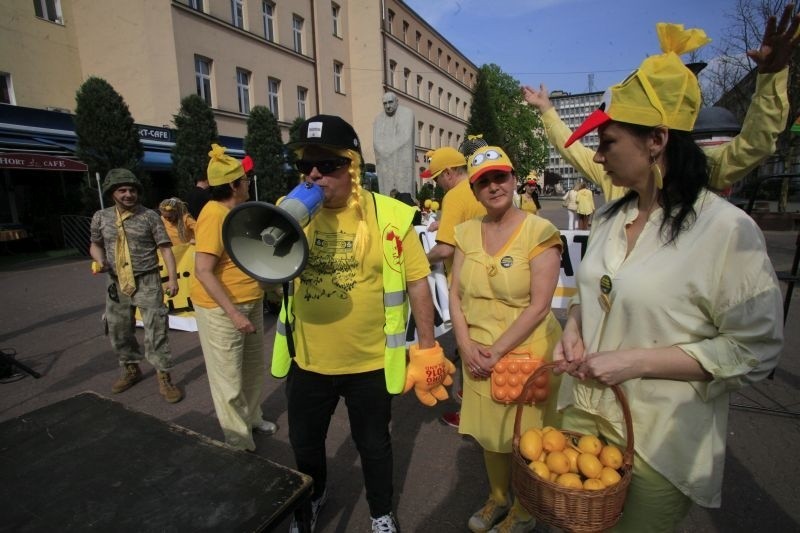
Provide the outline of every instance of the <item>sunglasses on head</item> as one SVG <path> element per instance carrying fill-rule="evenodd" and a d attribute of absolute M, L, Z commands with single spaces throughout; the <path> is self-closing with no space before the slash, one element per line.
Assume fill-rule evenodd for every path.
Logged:
<path fill-rule="evenodd" d="M 322 174 L 328 174 L 350 164 L 351 160 L 345 157 L 337 157 L 333 158 L 320 160 L 307 160 L 301 159 L 294 162 L 296 167 L 302 174 L 309 175 L 315 167 Z"/>

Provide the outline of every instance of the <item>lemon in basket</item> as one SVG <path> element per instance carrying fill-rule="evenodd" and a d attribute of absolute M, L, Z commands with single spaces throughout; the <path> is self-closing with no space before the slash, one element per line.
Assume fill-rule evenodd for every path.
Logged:
<path fill-rule="evenodd" d="M 580 452 L 571 447 L 566 447 L 563 451 L 568 458 L 570 462 L 570 472 L 575 473 L 579 473 L 577 462 L 577 459 L 580 454 Z"/>
<path fill-rule="evenodd" d="M 596 456 L 601 452 L 603 445 L 599 438 L 593 435 L 584 435 L 580 437 L 578 443 L 578 447 L 582 453 L 589 453 Z"/>
<path fill-rule="evenodd" d="M 560 431 L 554 429 L 543 434 L 542 439 L 543 449 L 549 452 L 562 451 L 566 445 L 566 436 Z"/>
<path fill-rule="evenodd" d="M 542 436 L 533 429 L 529 429 L 521 436 L 519 444 L 519 449 L 522 456 L 529 461 L 534 461 L 539 458 L 542 452 Z"/>
<path fill-rule="evenodd" d="M 550 479 L 550 472 L 547 466 L 544 462 L 538 461 L 533 461 L 528 467 L 538 476 L 543 479 L 548 480 Z"/>
<path fill-rule="evenodd" d="M 588 490 L 602 490 L 606 488 L 602 481 L 598 479 L 593 479 L 589 478 L 591 479 L 586 479 L 583 483 L 583 489 Z"/>
<path fill-rule="evenodd" d="M 546 464 L 551 473 L 564 474 L 569 472 L 570 465 L 568 457 L 562 451 L 554 451 L 547 454 Z"/>
<path fill-rule="evenodd" d="M 621 451 L 615 445 L 605 445 L 602 449 L 599 455 L 599 459 L 603 466 L 609 467 L 616 470 L 622 466 L 623 462 L 623 456 Z"/>
<path fill-rule="evenodd" d="M 579 489 L 583 489 L 583 483 L 580 478 L 579 474 L 569 473 L 560 474 L 556 480 L 557 484 L 568 488 Z"/>
<path fill-rule="evenodd" d="M 603 467 L 600 475 L 600 479 L 606 487 L 610 487 L 618 483 L 621 479 L 620 474 L 615 470 L 611 468 L 607 467 Z"/>
<path fill-rule="evenodd" d="M 577 463 L 580 473 L 587 478 L 591 478 L 595 479 L 599 478 L 604 467 L 596 456 L 589 453 L 581 453 L 577 459 Z"/>

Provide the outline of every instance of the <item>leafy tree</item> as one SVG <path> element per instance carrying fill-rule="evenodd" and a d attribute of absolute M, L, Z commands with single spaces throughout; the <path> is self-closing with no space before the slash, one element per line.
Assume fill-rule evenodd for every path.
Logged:
<path fill-rule="evenodd" d="M 100 173 L 101 181 L 111 168 L 126 168 L 136 172 L 139 161 L 143 155 L 143 151 L 135 124 L 128 107 L 123 98 L 107 81 L 98 77 L 90 77 L 81 85 L 76 94 L 75 130 L 77 138 L 76 155 L 89 166 L 90 176 Z M 92 210 L 99 206 L 96 191 L 88 186 L 81 198 L 87 210 Z"/>
<path fill-rule="evenodd" d="M 175 138 L 176 138 L 172 153 L 173 165 L 173 172 L 177 179 L 176 188 L 179 196 L 184 197 L 195 185 L 196 178 L 206 174 L 209 159 L 208 154 L 212 143 L 217 142 L 218 136 L 217 126 L 212 110 L 200 96 L 193 94 L 182 99 L 179 113 L 172 118 L 176 127 Z"/>
<path fill-rule="evenodd" d="M 254 170 L 257 177 L 259 200 L 266 201 L 274 204 L 277 199 L 287 194 L 296 183 L 290 180 L 290 176 L 285 167 L 284 152 L 280 128 L 272 112 L 266 106 L 256 106 L 251 109 L 247 124 L 247 134 L 244 139 L 244 150 L 254 159 Z"/>
<path fill-rule="evenodd" d="M 548 155 L 548 146 L 540 118 L 533 108 L 526 105 L 521 94 L 519 81 L 504 72 L 496 64 L 485 64 L 479 70 L 474 91 L 470 116 L 466 134 L 483 134 L 483 138 L 490 144 L 499 146 L 504 149 L 512 161 L 518 176 L 525 178 L 533 169 L 541 174 L 544 170 Z"/>

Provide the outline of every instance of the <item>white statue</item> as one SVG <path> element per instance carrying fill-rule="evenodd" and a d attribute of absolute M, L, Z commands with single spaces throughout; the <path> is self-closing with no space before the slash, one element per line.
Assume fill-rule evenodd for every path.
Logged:
<path fill-rule="evenodd" d="M 386 92 L 383 97 L 384 113 L 379 114 L 374 121 L 373 130 L 373 143 L 376 160 L 376 172 L 378 176 L 380 191 L 384 194 L 393 189 L 403 192 L 415 193 L 415 150 L 414 129 L 415 121 L 413 113 L 410 109 L 400 106 L 397 95 L 392 92 Z"/>

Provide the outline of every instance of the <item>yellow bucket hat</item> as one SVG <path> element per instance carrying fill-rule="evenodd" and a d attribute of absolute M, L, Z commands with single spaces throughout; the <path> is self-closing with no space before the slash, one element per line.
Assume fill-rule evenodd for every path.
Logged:
<path fill-rule="evenodd" d="M 232 157 L 225 154 L 226 148 L 214 143 L 210 152 L 208 152 L 210 159 L 207 171 L 208 179 L 210 186 L 216 186 L 231 183 L 237 179 L 243 177 L 245 173 L 240 161 Z"/>
<path fill-rule="evenodd" d="M 682 62 L 678 55 L 695 50 L 711 41 L 701 29 L 686 29 L 680 24 L 658 23 L 656 28 L 663 54 L 648 57 L 641 63 L 640 67 L 620 83 L 611 87 L 606 93 L 601 106 L 582 123 L 565 143 L 565 148 L 610 120 L 646 126 L 665 126 L 670 129 L 691 131 L 700 109 L 701 103 L 700 87 L 696 77 Z"/>

